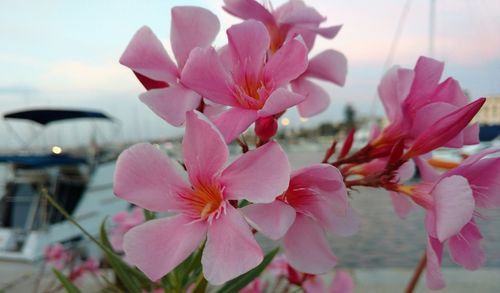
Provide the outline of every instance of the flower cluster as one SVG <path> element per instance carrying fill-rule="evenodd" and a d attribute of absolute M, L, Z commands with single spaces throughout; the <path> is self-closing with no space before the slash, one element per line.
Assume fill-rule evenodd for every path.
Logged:
<path fill-rule="evenodd" d="M 375 128 L 367 145 L 352 153 L 354 131 L 350 132 L 335 160 L 336 140 L 327 151 L 323 162 L 292 171 L 285 152 L 273 138 L 278 130 L 277 119 L 295 105 L 302 117 L 314 116 L 329 107 L 330 96 L 312 80 L 318 79 L 343 86 L 348 64 L 340 52 L 328 49 L 311 58 L 309 54 L 316 37 L 334 38 L 342 26 L 321 27 L 326 18 L 301 1 L 292 0 L 274 9 L 268 9 L 254 0 L 225 0 L 224 10 L 244 20 L 226 30 L 228 44 L 218 48 L 211 47 L 220 27 L 217 17 L 206 9 L 186 6 L 172 8 L 170 40 L 175 61 L 171 59 L 154 33 L 147 26 L 138 30 L 119 61 L 131 69 L 147 91 L 139 97 L 152 111 L 172 125 L 186 127 L 182 145 L 182 163 L 178 164 L 152 145 L 145 143 L 133 145 L 119 156 L 114 181 L 114 191 L 117 196 L 149 211 L 169 213 L 168 217 L 145 221 L 140 211 L 128 221 L 122 214 L 114 220 L 119 224 L 115 248 L 121 250 L 121 235 L 125 234 L 122 246 L 128 260 L 154 281 L 159 280 L 193 255 L 195 251 L 202 250 L 201 263 L 203 276 L 211 285 L 220 285 L 255 268 L 263 261 L 263 251 L 253 235 L 259 233 L 282 244 L 287 261 L 287 278 L 311 292 L 328 292 L 314 275 L 331 271 L 338 261 L 326 239 L 326 232 L 348 237 L 358 231 L 360 219 L 349 203 L 348 190 L 359 185 L 389 190 L 397 214 L 403 218 L 417 205 L 427 211 L 425 226 L 428 232 L 427 275 L 429 287 L 435 289 L 445 286 L 439 271 L 443 246 L 448 243 L 453 260 L 467 269 L 476 269 L 484 263 L 485 257 L 479 243 L 482 237 L 476 224 L 477 208 L 495 208 L 500 206 L 500 159 L 484 157 L 498 150 L 490 150 L 470 157 L 457 167 L 439 175 L 428 163 L 432 151 L 443 146 L 458 148 L 464 145 L 478 143 L 478 124 L 468 125 L 484 102 L 484 98 L 469 103 L 457 81 L 451 78 L 440 82 L 444 64 L 436 60 L 421 56 L 413 70 L 396 67 L 389 70 L 380 83 L 379 92 L 390 124 L 383 129 Z M 253 125 L 257 139 L 253 148 L 237 138 Z M 229 161 L 228 144 L 235 140 L 242 146 L 243 154 Z M 415 161 L 424 181 L 415 185 L 404 184 L 415 171 Z M 328 290 L 332 292 L 352 291 L 352 284 L 347 284 L 350 289 Z M 347 279 L 340 271 L 335 278 Z M 264 286 L 258 282 L 251 285 L 257 288 Z M 308 290 L 308 286 L 324 289 Z"/>
<path fill-rule="evenodd" d="M 113 249 L 117 252 L 123 252 L 123 240 L 124 234 L 134 227 L 145 222 L 144 212 L 141 208 L 135 207 L 131 212 L 123 211 L 116 214 L 111 218 L 114 224 L 113 228 L 110 231 L 110 243 Z"/>
<path fill-rule="evenodd" d="M 75 282 L 79 282 L 84 276 L 89 274 L 94 275 L 99 272 L 99 262 L 95 259 L 91 257 L 85 259 L 81 259 L 80 255 L 75 251 L 66 248 L 61 243 L 57 243 L 44 248 L 44 261 L 47 266 L 57 270 L 66 274 L 69 281 Z M 48 293 L 51 290 L 47 290 Z"/>

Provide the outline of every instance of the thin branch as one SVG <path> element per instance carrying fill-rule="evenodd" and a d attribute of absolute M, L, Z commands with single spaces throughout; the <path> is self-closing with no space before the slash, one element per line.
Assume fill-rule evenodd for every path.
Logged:
<path fill-rule="evenodd" d="M 405 293 L 413 293 L 417 285 L 421 275 L 426 265 L 426 253 L 425 250 L 418 264 L 415 269 L 412 277 L 405 290 Z"/>

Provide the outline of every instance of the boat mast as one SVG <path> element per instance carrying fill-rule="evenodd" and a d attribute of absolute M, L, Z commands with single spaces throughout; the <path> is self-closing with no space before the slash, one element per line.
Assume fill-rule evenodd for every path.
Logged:
<path fill-rule="evenodd" d="M 429 7 L 430 11 L 429 12 L 429 45 L 428 52 L 430 58 L 434 57 L 434 49 L 435 29 L 435 16 L 436 4 L 436 0 L 430 0 Z"/>

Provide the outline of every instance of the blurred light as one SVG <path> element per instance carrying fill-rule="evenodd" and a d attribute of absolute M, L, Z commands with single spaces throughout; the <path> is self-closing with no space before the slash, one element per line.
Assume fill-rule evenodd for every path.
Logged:
<path fill-rule="evenodd" d="M 310 119 L 303 117 L 298 118 L 300 119 L 300 121 L 304 123 L 308 121 Z"/>
<path fill-rule="evenodd" d="M 52 150 L 52 153 L 58 155 L 62 153 L 62 148 L 58 146 L 53 146 L 51 150 Z"/>
<path fill-rule="evenodd" d="M 290 124 L 290 120 L 287 118 L 285 117 L 281 119 L 281 124 L 284 126 L 286 126 Z"/>

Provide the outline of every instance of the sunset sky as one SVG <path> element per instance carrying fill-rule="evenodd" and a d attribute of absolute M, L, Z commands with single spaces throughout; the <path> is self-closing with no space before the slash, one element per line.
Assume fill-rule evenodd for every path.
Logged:
<path fill-rule="evenodd" d="M 239 20 L 230 16 L 221 9 L 222 1 L 61 1 L 1 1 L 0 6 L 0 93 L 2 114 L 17 109 L 38 106 L 92 108 L 103 110 L 121 121 L 123 137 L 129 139 L 140 139 L 181 134 L 181 130 L 169 126 L 153 114 L 136 97 L 144 90 L 128 69 L 118 64 L 118 59 L 136 30 L 143 25 L 149 25 L 169 50 L 170 8 L 177 5 L 195 5 L 207 7 L 219 16 L 222 29 L 214 45 L 221 46 L 226 42 L 225 29 Z M 328 111 L 308 121 L 305 125 L 314 125 L 327 120 L 341 120 L 344 105 L 351 102 L 361 114 L 382 114 L 380 105 L 373 108 L 377 85 L 384 71 L 384 64 L 406 0 L 355 0 L 351 1 L 331 0 L 310 0 L 306 2 L 328 18 L 325 25 L 344 24 L 343 29 L 334 40 L 318 39 L 312 56 L 324 49 L 333 48 L 344 53 L 349 61 L 347 81 L 344 88 L 325 86 L 333 100 Z M 454 76 L 474 98 L 500 93 L 500 0 L 436 0 L 435 57 L 446 62 L 445 76 Z M 429 2 L 420 0 L 411 2 L 392 64 L 412 67 L 419 56 L 428 54 Z M 295 125 L 300 122 L 294 110 L 287 114 Z M 0 122 L 0 135 L 4 140 L 7 134 L 7 126 Z M 273 1 L 275 7 L 284 1 Z"/>

